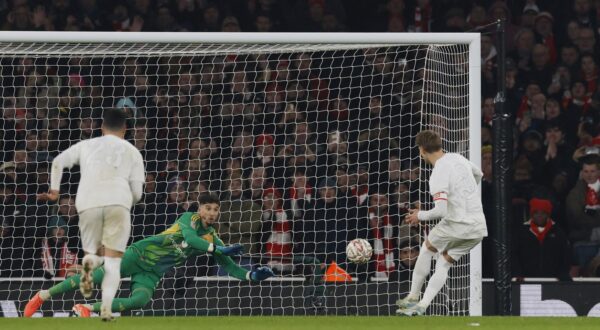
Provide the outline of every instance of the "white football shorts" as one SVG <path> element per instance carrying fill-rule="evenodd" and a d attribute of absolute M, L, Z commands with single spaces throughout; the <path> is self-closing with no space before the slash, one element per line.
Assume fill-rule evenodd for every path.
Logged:
<path fill-rule="evenodd" d="M 120 252 L 124 252 L 131 234 L 131 227 L 130 210 L 122 206 L 115 205 L 113 206 L 107 206 L 88 209 L 79 214 L 79 222 L 80 232 L 83 250 L 87 253 L 97 254 L 98 249 L 102 246 Z"/>
<path fill-rule="evenodd" d="M 428 235 L 427 239 L 436 250 L 441 253 L 446 252 L 454 261 L 458 261 L 463 256 L 467 254 L 478 244 L 482 241 L 483 237 L 473 238 L 459 238 L 448 234 L 441 222 L 433 228 Z"/>

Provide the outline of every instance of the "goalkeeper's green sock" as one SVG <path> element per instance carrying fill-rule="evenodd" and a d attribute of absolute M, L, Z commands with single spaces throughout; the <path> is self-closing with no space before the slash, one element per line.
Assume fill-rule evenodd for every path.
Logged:
<path fill-rule="evenodd" d="M 121 312 L 126 310 L 139 309 L 145 306 L 151 299 L 151 294 L 148 290 L 144 289 L 136 289 L 129 298 L 117 298 L 113 299 L 112 304 L 112 312 Z M 100 301 L 93 304 L 91 310 L 99 313 L 101 310 L 102 301 L 101 303 Z"/>
<path fill-rule="evenodd" d="M 52 287 L 48 290 L 49 296 L 52 297 L 61 294 L 79 289 L 79 283 L 82 275 L 78 274 L 68 278 L 56 285 Z M 93 282 L 94 284 L 99 285 L 102 281 L 104 274 L 104 270 L 101 266 L 92 272 Z"/>

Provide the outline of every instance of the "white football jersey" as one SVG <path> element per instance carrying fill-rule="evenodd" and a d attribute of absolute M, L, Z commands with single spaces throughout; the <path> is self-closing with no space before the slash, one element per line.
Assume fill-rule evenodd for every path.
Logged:
<path fill-rule="evenodd" d="M 430 192 L 434 199 L 447 199 L 447 212 L 445 217 L 441 221 L 438 226 L 449 235 L 456 237 L 468 239 L 487 236 L 487 228 L 480 195 L 478 185 L 483 174 L 479 168 L 463 156 L 455 153 L 447 153 L 439 159 L 436 162 L 429 180 Z"/>
<path fill-rule="evenodd" d="M 62 168 L 70 168 L 75 165 L 79 165 L 81 176 L 76 198 L 76 208 L 79 213 L 91 208 L 115 205 L 119 205 L 130 209 L 135 201 L 134 197 L 137 191 L 141 192 L 141 188 L 145 179 L 145 174 L 143 158 L 137 148 L 127 141 L 112 135 L 103 136 L 78 142 L 57 156 L 53 162 L 51 185 L 51 189 L 59 190 Z"/>

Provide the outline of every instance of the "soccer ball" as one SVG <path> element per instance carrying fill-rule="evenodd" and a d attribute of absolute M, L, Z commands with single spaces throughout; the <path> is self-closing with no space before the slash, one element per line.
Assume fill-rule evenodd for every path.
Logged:
<path fill-rule="evenodd" d="M 372 256 L 373 250 L 370 244 L 367 240 L 363 239 L 354 239 L 348 243 L 346 249 L 346 253 L 348 260 L 356 264 L 363 264 L 368 262 Z"/>

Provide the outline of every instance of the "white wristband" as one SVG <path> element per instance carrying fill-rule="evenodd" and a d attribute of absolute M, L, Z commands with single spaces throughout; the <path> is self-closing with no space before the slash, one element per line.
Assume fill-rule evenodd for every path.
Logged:
<path fill-rule="evenodd" d="M 206 250 L 210 253 L 214 252 L 215 248 L 213 243 L 210 243 L 208 249 Z"/>

